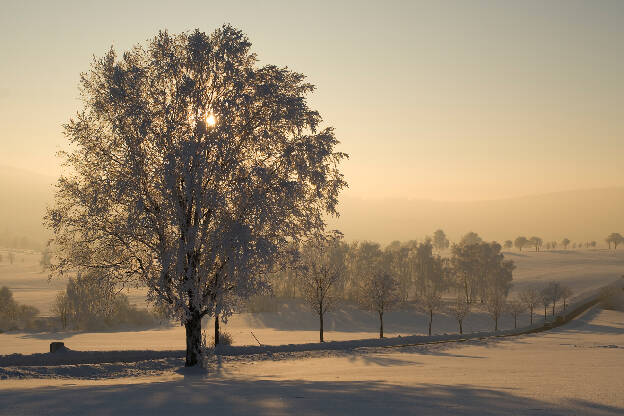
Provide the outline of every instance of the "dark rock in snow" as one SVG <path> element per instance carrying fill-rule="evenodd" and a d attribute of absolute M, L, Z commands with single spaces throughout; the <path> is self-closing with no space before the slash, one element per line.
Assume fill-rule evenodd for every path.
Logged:
<path fill-rule="evenodd" d="M 65 352 L 69 350 L 67 347 L 65 347 L 63 342 L 51 342 L 50 345 L 50 353 L 63 352 Z"/>

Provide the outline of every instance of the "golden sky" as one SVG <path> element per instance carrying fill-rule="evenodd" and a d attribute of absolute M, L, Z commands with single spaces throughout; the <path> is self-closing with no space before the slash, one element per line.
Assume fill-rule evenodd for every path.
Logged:
<path fill-rule="evenodd" d="M 52 176 L 59 174 L 55 152 L 65 145 L 61 126 L 79 107 L 77 86 L 80 72 L 87 70 L 92 55 L 102 56 L 111 44 L 120 51 L 153 36 L 160 28 L 178 32 L 196 28 L 208 32 L 227 22 L 245 31 L 262 62 L 286 66 L 303 73 L 319 88 L 310 100 L 336 132 L 350 158 L 343 166 L 350 188 L 347 195 L 359 198 L 401 198 L 451 200 L 493 199 L 564 190 L 624 185 L 624 1 L 369 1 L 280 1 L 183 2 L 149 1 L 64 2 L 3 0 L 0 18 L 0 165 L 17 167 Z"/>

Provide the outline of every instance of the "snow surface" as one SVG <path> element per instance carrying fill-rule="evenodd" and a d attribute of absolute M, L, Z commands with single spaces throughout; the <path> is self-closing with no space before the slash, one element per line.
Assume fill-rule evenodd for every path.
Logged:
<path fill-rule="evenodd" d="M 226 326 L 240 346 L 208 359 L 206 372 L 182 371 L 183 331 L 178 327 L 136 332 L 41 334 L 10 333 L 0 335 L 0 351 L 25 353 L 48 351 L 49 340 L 62 339 L 74 350 L 150 349 L 154 351 L 107 353 L 83 352 L 84 364 L 75 364 L 81 353 L 61 353 L 56 366 L 45 360 L 40 365 L 0 367 L 0 415 L 208 414 L 309 415 L 342 414 L 497 415 L 501 414 L 542 415 L 623 415 L 624 409 L 624 311 L 594 308 L 572 322 L 550 331 L 512 337 L 479 339 L 395 348 L 380 347 L 377 340 L 348 343 L 335 350 L 281 346 L 262 351 L 241 345 L 253 345 L 253 338 L 243 339 L 243 334 L 252 330 L 263 343 L 274 345 L 317 341 L 315 318 L 296 305 L 276 313 L 238 315 Z M 570 282 L 577 292 L 595 288 L 622 275 L 622 257 L 619 253 L 589 252 L 576 254 L 577 269 L 563 261 L 564 253 L 527 253 L 525 268 L 520 268 L 515 279 L 517 287 L 526 282 L 557 280 Z M 376 337 L 376 323 L 372 316 L 347 307 L 331 316 L 327 340 L 350 340 Z M 421 315 L 406 311 L 397 311 L 385 321 L 391 336 L 404 330 L 410 334 L 424 332 L 426 321 Z M 434 331 L 454 333 L 454 322 L 434 318 Z M 475 315 L 471 328 L 491 328 L 491 321 L 484 315 Z M 74 363 L 59 364 L 70 358 Z M 450 334 L 435 339 L 456 337 Z M 114 360 L 108 354 L 119 354 Z"/>
<path fill-rule="evenodd" d="M 182 361 L 152 360 L 150 368 L 142 368 L 146 362 L 100 365 L 101 376 L 91 374 L 90 379 L 12 379 L 0 381 L 0 415 L 55 414 L 217 414 L 301 415 L 346 414 L 498 415 L 503 414 L 544 415 L 620 415 L 624 413 L 624 377 L 624 312 L 594 308 L 575 321 L 551 331 L 523 336 L 399 348 L 365 348 L 354 350 L 283 353 L 246 356 L 216 356 L 210 362 L 206 373 L 188 373 L 174 370 Z M 66 372 L 79 371 L 87 367 L 68 366 Z M 110 372 L 120 374 L 122 378 L 109 378 Z"/>

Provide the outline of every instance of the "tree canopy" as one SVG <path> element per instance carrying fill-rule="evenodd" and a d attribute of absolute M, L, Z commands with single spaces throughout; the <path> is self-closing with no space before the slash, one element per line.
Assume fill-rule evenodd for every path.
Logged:
<path fill-rule="evenodd" d="M 306 96 L 315 89 L 302 74 L 272 65 L 259 65 L 248 38 L 237 29 L 225 25 L 209 35 L 199 31 L 175 35 L 162 30 L 153 39 L 118 56 L 112 48 L 102 58 L 94 58 L 90 71 L 81 75 L 80 90 L 84 107 L 64 126 L 71 150 L 62 154 L 69 172 L 58 181 L 54 206 L 47 211 L 46 222 L 53 231 L 57 252 L 51 269 L 56 274 L 72 269 L 104 269 L 114 283 L 131 281 L 148 286 L 150 301 L 167 305 L 187 329 L 187 365 L 198 364 L 202 316 L 232 312 L 228 296 L 248 297 L 267 284 L 262 277 L 274 267 L 279 253 L 292 241 L 323 231 L 326 214 L 336 215 L 338 192 L 346 186 L 338 164 L 348 155 L 335 151 L 338 142 L 331 127 L 321 128 L 321 115 L 307 105 Z"/>

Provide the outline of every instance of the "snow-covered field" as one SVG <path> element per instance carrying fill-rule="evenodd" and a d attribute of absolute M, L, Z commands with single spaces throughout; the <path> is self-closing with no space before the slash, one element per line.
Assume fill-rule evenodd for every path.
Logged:
<path fill-rule="evenodd" d="M 103 375 L 87 379 L 13 379 L 0 381 L 0 414 L 12 415 L 33 414 L 136 414 L 219 414 L 304 415 L 349 414 L 373 415 L 386 414 L 457 415 L 620 415 L 624 413 L 624 312 L 594 308 L 578 319 L 553 331 L 502 339 L 399 348 L 367 348 L 350 351 L 327 351 L 213 358 L 206 374 L 188 373 L 173 371 L 182 361 L 155 360 L 141 369 L 141 363 L 103 367 Z M 134 377 L 109 378 L 105 374 L 124 369 Z"/>
<path fill-rule="evenodd" d="M 624 251 L 588 250 L 577 251 L 519 252 L 505 253 L 518 264 L 514 276 L 514 290 L 530 284 L 543 285 L 552 280 L 564 282 L 573 288 L 577 295 L 615 280 L 624 273 Z M 51 333 L 27 333 L 15 332 L 0 334 L 0 354 L 21 353 L 28 354 L 48 351 L 50 341 L 62 340 L 73 350 L 173 350 L 185 348 L 184 328 L 178 326 L 138 331 L 119 331 L 88 333 L 71 332 Z M 288 302 L 279 311 L 253 314 L 244 313 L 233 316 L 224 329 L 232 334 L 235 345 L 258 345 L 251 332 L 265 345 L 318 342 L 318 319 L 302 304 Z M 18 253 L 14 264 L 0 263 L 0 286 L 5 285 L 12 289 L 17 301 L 38 307 L 44 315 L 48 315 L 56 292 L 64 287 L 65 282 L 55 279 L 50 282 L 38 263 L 39 255 Z M 338 341 L 378 337 L 378 321 L 374 314 L 362 311 L 352 306 L 347 306 L 339 310 L 328 314 L 325 325 L 326 330 L 325 339 Z M 385 318 L 385 336 L 421 334 L 426 332 L 427 319 L 424 315 L 413 310 L 388 312 Z M 492 321 L 486 313 L 478 312 L 469 316 L 464 324 L 465 332 L 487 331 L 492 329 Z M 439 334 L 457 332 L 457 324 L 450 316 L 435 315 L 432 332 Z M 132 290 L 129 295 L 133 303 L 142 304 L 143 300 L 142 290 Z M 502 329 L 514 327 L 510 316 L 504 315 L 501 324 Z M 528 323 L 528 315 L 524 314 L 520 319 L 520 326 Z"/>
<path fill-rule="evenodd" d="M 381 347 L 225 356 L 209 358 L 207 373 L 179 371 L 184 362 L 179 355 L 140 361 L 42 367 L 4 367 L 0 384 L 0 415 L 167 414 L 200 414 L 323 415 L 327 414 L 512 415 L 622 415 L 624 409 L 624 312 L 595 307 L 577 319 L 552 331 L 514 337 L 396 348 Z M 624 256 L 603 251 L 524 253 L 512 257 L 517 261 L 516 287 L 535 282 L 565 281 L 579 294 L 613 281 L 624 272 Z M 173 350 L 185 348 L 182 327 L 172 327 L 145 331 L 39 334 L 17 333 L 0 334 L 0 354 L 46 352 L 51 340 L 63 340 L 74 350 Z M 251 331 L 265 344 L 282 344 L 317 341 L 316 319 L 299 304 L 289 303 L 278 312 L 235 315 L 226 327 L 238 345 L 254 344 Z M 347 340 L 377 336 L 377 323 L 374 316 L 349 306 L 329 316 L 327 340 Z M 0 269 L 0 285 L 5 284 L 15 290 L 17 301 L 28 303 L 36 297 L 33 293 L 55 293 L 35 265 L 23 263 Z M 424 333 L 426 322 L 423 316 L 412 311 L 394 311 L 386 317 L 386 335 Z M 465 325 L 468 331 L 491 330 L 491 322 L 485 314 L 474 314 Z M 434 333 L 455 332 L 455 323 L 448 317 L 434 317 Z M 509 328 L 512 322 L 507 316 L 502 326 Z"/>

